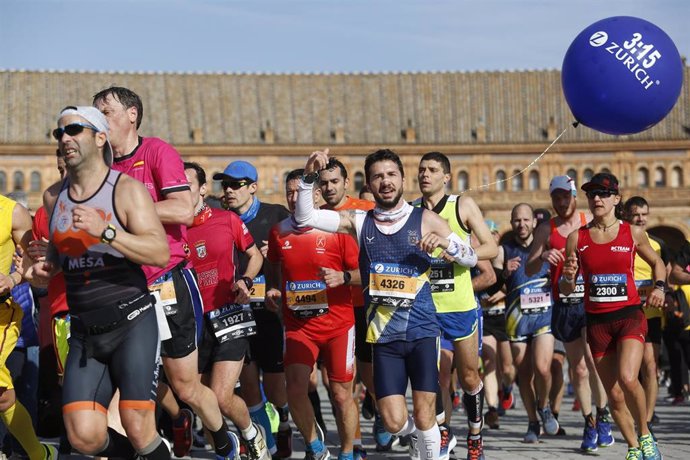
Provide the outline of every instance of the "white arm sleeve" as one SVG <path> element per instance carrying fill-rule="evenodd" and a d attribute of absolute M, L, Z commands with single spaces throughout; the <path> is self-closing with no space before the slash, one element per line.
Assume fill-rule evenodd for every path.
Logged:
<path fill-rule="evenodd" d="M 455 262 L 464 267 L 471 268 L 477 265 L 477 259 L 478 261 L 476 253 L 469 243 L 465 242 L 455 233 L 451 233 L 447 238 L 450 242 L 449 246 L 446 250 L 447 254 L 455 258 Z"/>
<path fill-rule="evenodd" d="M 313 184 L 306 184 L 300 178 L 299 185 L 298 195 L 295 207 L 294 219 L 300 227 L 308 226 L 328 232 L 337 232 L 340 224 L 340 216 L 338 212 L 330 210 L 318 210 L 314 208 L 313 195 Z"/>

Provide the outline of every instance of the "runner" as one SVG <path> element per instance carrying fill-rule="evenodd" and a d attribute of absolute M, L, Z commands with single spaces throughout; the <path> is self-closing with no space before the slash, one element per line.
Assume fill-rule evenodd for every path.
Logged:
<path fill-rule="evenodd" d="M 252 419 L 263 427 L 266 434 L 266 443 L 272 455 L 278 458 L 290 458 L 292 451 L 291 443 L 292 431 L 290 427 L 283 359 L 283 329 L 279 316 L 265 308 L 266 279 L 264 274 L 267 268 L 268 237 L 272 226 L 290 215 L 287 209 L 281 205 L 261 202 L 256 195 L 259 186 L 257 169 L 247 161 L 234 161 L 229 164 L 222 173 L 215 174 L 212 179 L 221 181 L 224 192 L 223 200 L 228 209 L 238 214 L 248 229 L 264 258 L 264 264 L 258 276 L 252 280 L 251 296 L 250 300 L 257 326 L 257 334 L 250 337 L 249 363 L 244 366 L 240 378 L 242 396 L 248 406 Z M 268 401 L 272 403 L 278 413 L 280 421 L 276 438 L 271 432 L 271 424 L 268 415 L 262 388 Z M 241 271 L 246 269 L 248 259 L 241 254 L 238 267 Z"/>
<path fill-rule="evenodd" d="M 160 300 L 157 306 L 165 312 L 170 338 L 162 337 L 161 354 L 167 380 L 178 397 L 192 408 L 212 435 L 216 454 L 224 458 L 232 453 L 233 446 L 213 391 L 201 383 L 198 377 L 198 361 L 197 342 L 201 327 L 202 304 L 194 272 L 187 258 L 186 226 L 193 224 L 193 205 L 181 158 L 174 148 L 160 139 L 151 137 L 139 137 L 138 132 L 143 116 L 143 104 L 138 95 L 127 88 L 111 87 L 93 95 L 93 105 L 104 114 L 110 125 L 110 135 L 114 159 L 112 168 L 143 182 L 153 199 L 156 212 L 165 229 L 170 251 L 170 259 L 166 267 L 143 266 L 150 290 L 158 293 Z M 173 420 L 174 443 L 173 450 L 176 456 L 185 456 L 191 448 L 192 413 L 188 409 L 181 410 L 165 384 L 159 388 L 159 400 Z"/>
<path fill-rule="evenodd" d="M 512 240 L 503 244 L 499 253 L 503 266 L 502 277 L 505 281 L 506 291 L 506 330 L 510 341 L 514 362 L 518 372 L 518 387 L 529 420 L 528 429 L 523 439 L 525 443 L 539 443 L 540 430 L 539 415 L 546 434 L 555 435 L 560 428 L 548 405 L 552 377 L 550 369 L 554 346 L 554 338 L 551 332 L 551 297 L 548 282 L 548 264 L 544 262 L 537 273 L 531 276 L 526 273 L 525 268 L 533 241 L 533 230 L 536 223 L 532 207 L 524 202 L 514 207 L 511 213 L 511 226 L 514 233 Z"/>
<path fill-rule="evenodd" d="M 205 204 L 204 199 L 206 192 L 206 173 L 197 163 L 184 162 L 184 167 L 191 191 L 195 212 L 194 224 L 188 229 L 188 238 L 190 245 L 190 256 L 197 271 L 200 289 L 204 303 L 204 333 L 199 349 L 199 372 L 202 376 L 202 381 L 214 391 L 222 413 L 232 421 L 239 429 L 250 460 L 265 460 L 271 458 L 264 439 L 263 428 L 252 423 L 245 401 L 234 392 L 243 364 L 245 355 L 249 350 L 249 336 L 255 334 L 256 325 L 249 304 L 249 293 L 252 286 L 252 281 L 262 266 L 263 258 L 247 229 L 236 214 L 219 209 L 212 209 Z M 245 254 L 249 259 L 246 269 L 236 282 L 234 262 L 239 252 Z"/>
<path fill-rule="evenodd" d="M 586 342 L 584 300 L 584 281 L 579 277 L 576 292 L 569 296 L 562 295 L 558 289 L 558 283 L 565 259 L 565 246 L 567 235 L 588 222 L 583 212 L 577 212 L 576 188 L 574 180 L 566 175 L 559 175 L 551 180 L 549 190 L 553 208 L 556 212 L 556 216 L 538 226 L 534 234 L 534 240 L 525 271 L 528 276 L 535 275 L 547 261 L 551 268 L 551 294 L 553 301 L 553 309 L 551 326 L 554 337 L 563 342 L 571 371 L 572 384 L 584 418 L 584 429 L 580 450 L 587 452 L 596 452 L 599 446 L 606 447 L 614 444 L 605 391 L 596 371 L 590 349 Z M 596 405 L 596 419 L 592 412 L 592 395 Z"/>
<path fill-rule="evenodd" d="M 354 210 L 346 211 L 315 210 L 311 191 L 318 171 L 327 166 L 329 150 L 313 152 L 305 168 L 305 175 L 300 182 L 295 217 L 300 226 L 310 226 L 332 232 L 346 233 L 357 237 L 361 247 L 359 265 L 365 293 L 368 325 L 367 341 L 373 344 L 374 383 L 378 407 L 386 430 L 399 436 L 412 435 L 410 446 L 411 456 L 434 460 L 439 458 L 441 434 L 435 419 L 435 400 L 438 389 L 437 340 L 439 334 L 429 281 L 431 262 L 429 252 L 439 247 L 445 248 L 445 255 L 468 267 L 476 265 L 477 259 L 473 249 L 453 233 L 447 223 L 435 213 L 411 206 L 402 199 L 404 171 L 399 157 L 391 150 L 380 150 L 368 156 L 365 163 L 365 175 L 378 207 L 366 213 Z M 408 413 L 405 397 L 409 380 L 412 388 L 414 419 Z"/>
<path fill-rule="evenodd" d="M 436 310 L 436 317 L 441 329 L 442 338 L 451 342 L 455 366 L 460 384 L 463 389 L 463 400 L 469 428 L 467 439 L 468 459 L 483 459 L 483 441 L 482 437 L 484 390 L 482 381 L 479 375 L 479 343 L 477 331 L 479 319 L 470 268 L 438 258 L 433 258 L 430 278 L 432 295 Z M 435 212 L 447 221 L 454 234 L 470 245 L 470 236 L 474 235 L 478 239 L 475 251 L 478 259 L 489 260 L 497 255 L 497 246 L 479 208 L 470 196 L 445 195 L 446 185 L 451 180 L 450 160 L 440 152 L 431 152 L 423 155 L 418 168 L 418 180 L 422 197 L 413 204 Z M 442 457 L 445 446 L 449 452 L 455 440 L 449 425 L 451 420 L 447 419 L 441 426 Z M 441 391 L 449 392 L 448 386 Z M 491 269 L 490 263 L 486 268 Z"/>
<path fill-rule="evenodd" d="M 308 397 L 309 377 L 319 355 L 328 373 L 329 386 L 335 408 L 335 417 L 341 444 L 340 460 L 353 460 L 353 443 L 357 421 L 357 408 L 352 396 L 352 383 L 354 375 L 354 350 L 355 344 L 354 317 L 350 284 L 360 284 L 359 275 L 352 276 L 351 272 L 356 270 L 358 250 L 356 242 L 345 235 L 333 234 L 314 229 L 298 228 L 294 219 L 290 217 L 275 225 L 269 237 L 268 258 L 272 265 L 271 277 L 267 294 L 267 306 L 276 311 L 282 306 L 282 314 L 285 330 L 285 360 L 288 398 L 291 415 L 305 441 L 308 459 L 325 460 L 331 457 L 322 437 L 317 435 L 315 416 Z M 286 179 L 286 199 L 290 210 L 294 212 L 300 180 L 304 171 L 300 169 L 289 172 Z M 316 206 L 321 199 L 320 190 L 315 188 L 313 202 Z"/>
<path fill-rule="evenodd" d="M 598 173 L 580 188 L 586 192 L 593 219 L 589 224 L 574 231 L 568 236 L 566 247 L 567 256 L 559 283 L 560 292 L 567 296 L 575 291 L 577 277 L 581 272 L 584 283 L 587 337 L 598 371 L 607 393 L 614 418 L 629 446 L 626 459 L 661 459 L 661 455 L 648 429 L 645 396 L 638 377 L 642 361 L 647 324 L 634 281 L 634 257 L 637 252 L 653 269 L 654 287 L 647 296 L 646 307 L 661 308 L 665 302 L 666 274 L 664 264 L 650 245 L 643 230 L 620 220 L 617 214 L 621 199 L 617 177 L 607 173 Z M 636 436 L 635 424 L 640 435 Z"/>
<path fill-rule="evenodd" d="M 132 458 L 136 454 L 148 459 L 170 459 L 170 451 L 157 432 L 155 424 L 155 396 L 159 343 L 156 316 L 141 264 L 164 268 L 170 258 L 163 228 L 156 216 L 152 200 L 142 184 L 109 168 L 113 159 L 108 137 L 108 122 L 95 107 L 66 107 L 59 115 L 57 128 L 53 132 L 66 163 L 68 178 L 52 185 L 44 194 L 44 205 L 50 218 L 51 243 L 46 260 L 36 262 L 28 271 L 35 282 L 47 281 L 51 275 L 60 270 L 64 272 L 71 323 L 70 352 L 66 361 L 63 394 L 63 414 L 68 435 L 74 448 L 84 454 L 106 457 Z M 127 437 L 108 427 L 107 409 L 117 388 L 121 392 L 119 411 Z"/>

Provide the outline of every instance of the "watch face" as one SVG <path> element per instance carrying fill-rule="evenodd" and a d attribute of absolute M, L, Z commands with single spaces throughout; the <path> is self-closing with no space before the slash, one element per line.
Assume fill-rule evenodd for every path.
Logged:
<path fill-rule="evenodd" d="M 104 232 L 104 238 L 108 240 L 111 240 L 115 238 L 116 234 L 115 230 L 111 228 L 107 228 Z"/>

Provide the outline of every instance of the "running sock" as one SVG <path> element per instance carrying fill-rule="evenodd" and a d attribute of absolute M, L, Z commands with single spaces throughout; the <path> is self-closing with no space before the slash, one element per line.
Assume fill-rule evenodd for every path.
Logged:
<path fill-rule="evenodd" d="M 438 460 L 439 458 L 441 442 L 441 434 L 438 425 L 434 425 L 430 430 L 417 430 L 417 445 L 421 459 L 430 460 Z"/>
<path fill-rule="evenodd" d="M 137 453 L 134 448 L 126 437 L 116 431 L 112 428 L 108 427 L 106 438 L 106 443 L 101 451 L 95 454 L 94 456 L 111 458 L 123 458 L 127 459 L 134 458 Z M 170 457 L 169 453 L 167 458 Z"/>
<path fill-rule="evenodd" d="M 343 452 L 341 451 L 338 456 L 338 460 L 353 460 L 353 453 L 352 451 L 348 452 Z"/>
<path fill-rule="evenodd" d="M 584 416 L 585 421 L 587 426 L 594 427 L 596 427 L 596 421 L 592 413 L 588 413 L 590 414 Z"/>
<path fill-rule="evenodd" d="M 224 419 L 220 428 L 216 431 L 208 430 L 211 435 L 213 441 L 214 449 L 215 453 L 219 456 L 224 457 L 228 457 L 232 451 L 234 447 L 232 442 L 228 434 L 228 428 Z"/>
<path fill-rule="evenodd" d="M 0 418 L 4 423 L 8 430 L 22 446 L 30 458 L 45 458 L 45 449 L 41 444 L 38 439 L 33 428 L 33 424 L 31 418 L 26 409 L 18 400 L 13 405 L 6 410 L 0 413 Z"/>
<path fill-rule="evenodd" d="M 407 420 L 399 432 L 395 433 L 394 434 L 399 437 L 407 436 L 407 435 L 411 434 L 416 431 L 416 428 L 414 423 L 414 419 L 408 413 L 408 417 Z"/>
<path fill-rule="evenodd" d="M 276 450 L 276 442 L 272 432 L 271 422 L 266 409 L 266 404 L 264 400 L 261 403 L 249 408 L 250 417 L 254 423 L 263 427 L 265 440 L 268 449 L 273 454 Z M 244 439 L 250 439 L 249 437 Z"/>
<path fill-rule="evenodd" d="M 156 435 L 156 438 L 149 445 L 142 449 L 137 452 L 143 459 L 150 460 L 167 460 L 171 458 L 171 453 L 168 447 L 159 435 Z"/>
<path fill-rule="evenodd" d="M 473 429 L 479 429 L 482 427 L 483 415 L 484 391 L 483 383 L 480 381 L 479 386 L 469 393 L 467 392 L 463 392 L 463 403 L 465 407 L 469 427 Z"/>
<path fill-rule="evenodd" d="M 323 442 L 317 437 L 317 438 L 306 446 L 307 451 L 311 452 L 316 454 L 322 452 L 325 448 L 325 446 Z"/>
<path fill-rule="evenodd" d="M 258 433 L 258 431 L 254 425 L 254 423 L 250 423 L 249 427 L 245 429 L 240 429 L 243 438 L 248 441 L 249 440 L 253 439 Z"/>

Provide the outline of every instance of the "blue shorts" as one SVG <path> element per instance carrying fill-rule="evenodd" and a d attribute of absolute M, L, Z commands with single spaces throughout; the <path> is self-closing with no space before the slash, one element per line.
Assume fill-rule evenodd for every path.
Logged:
<path fill-rule="evenodd" d="M 477 309 L 473 309 L 469 311 L 460 312 L 436 313 L 436 318 L 441 330 L 441 337 L 452 342 L 469 338 L 474 334 L 478 326 L 478 318 Z"/>
<path fill-rule="evenodd" d="M 409 342 L 401 341 L 395 341 L 387 343 L 373 343 L 373 361 L 375 392 L 377 399 L 392 395 L 405 395 L 409 381 L 413 391 L 422 391 L 435 393 L 439 389 L 438 378 L 438 366 L 439 356 L 438 339 L 434 337 L 428 337 Z"/>
<path fill-rule="evenodd" d="M 526 342 L 533 337 L 544 334 L 551 333 L 552 307 L 545 311 L 525 314 L 521 311 L 519 305 L 506 309 L 506 332 L 511 342 Z"/>
<path fill-rule="evenodd" d="M 584 303 L 568 304 L 557 302 L 553 304 L 551 327 L 554 337 L 564 343 L 570 343 L 582 337 L 582 330 L 586 325 L 586 320 Z"/>

